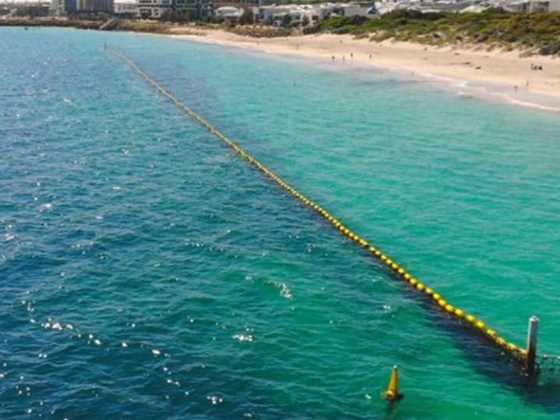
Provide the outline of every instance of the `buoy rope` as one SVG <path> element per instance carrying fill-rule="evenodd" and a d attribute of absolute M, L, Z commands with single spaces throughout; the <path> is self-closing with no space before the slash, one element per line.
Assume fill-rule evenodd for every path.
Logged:
<path fill-rule="evenodd" d="M 135 62 L 118 50 L 107 48 L 108 52 L 114 56 L 119 58 L 129 65 L 135 72 L 153 86 L 155 90 L 168 99 L 178 108 L 205 128 L 212 134 L 226 144 L 244 159 L 254 166 L 286 192 L 307 207 L 315 212 L 328 222 L 344 236 L 365 250 L 388 268 L 395 276 L 406 284 L 432 301 L 434 307 L 448 314 L 453 318 L 479 333 L 491 343 L 516 359 L 523 362 L 527 359 L 527 351 L 508 341 L 480 319 L 464 310 L 449 303 L 441 294 L 418 279 L 379 248 L 352 230 L 339 219 L 315 202 L 295 189 L 235 142 L 229 138 L 200 115 L 184 104 L 174 95 L 140 68 Z"/>

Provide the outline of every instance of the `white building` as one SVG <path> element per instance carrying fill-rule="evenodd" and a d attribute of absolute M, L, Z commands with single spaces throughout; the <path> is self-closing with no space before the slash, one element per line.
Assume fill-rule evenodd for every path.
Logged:
<path fill-rule="evenodd" d="M 560 11 L 560 0 L 379 0 L 375 4 L 379 14 L 384 14 L 394 10 L 416 10 L 424 13 L 431 12 L 446 12 L 479 13 L 490 8 L 500 8 L 513 13 L 542 12 L 547 12 Z"/>
<path fill-rule="evenodd" d="M 375 7 L 367 6 L 363 6 L 357 3 L 350 3 L 346 4 L 340 4 L 338 8 L 334 8 L 338 15 L 349 17 L 357 16 L 370 17 L 376 14 Z"/>
<path fill-rule="evenodd" d="M 166 16 L 171 14 L 172 0 L 138 0 L 138 12 L 141 18 L 146 19 L 160 19 Z"/>
<path fill-rule="evenodd" d="M 177 20 L 207 20 L 212 16 L 213 8 L 212 0 L 138 0 L 138 6 L 140 17 L 144 19 L 163 19 L 167 18 Z"/>
<path fill-rule="evenodd" d="M 529 12 L 533 13 L 536 12 L 548 12 L 549 10 L 549 1 L 547 0 L 531 0 L 529 8 Z"/>
<path fill-rule="evenodd" d="M 214 16 L 217 20 L 233 22 L 237 22 L 245 14 L 244 9 L 231 6 L 224 6 L 218 8 L 214 10 Z"/>
<path fill-rule="evenodd" d="M 256 17 L 257 15 L 258 20 L 266 24 L 280 24 L 285 17 L 298 10 L 299 7 L 295 5 L 272 5 L 270 6 L 263 6 L 255 8 L 253 12 Z"/>
<path fill-rule="evenodd" d="M 140 16 L 139 11 L 138 2 L 114 2 L 114 14 L 120 17 L 126 17 L 137 18 Z"/>
<path fill-rule="evenodd" d="M 262 23 L 280 25 L 287 21 L 291 24 L 296 24 L 300 25 L 306 23 L 311 24 L 335 16 L 348 16 L 346 17 L 359 16 L 372 17 L 376 14 L 375 7 L 370 6 L 364 6 L 358 3 L 321 3 L 317 4 L 295 4 L 277 5 L 254 7 L 253 12 Z"/>

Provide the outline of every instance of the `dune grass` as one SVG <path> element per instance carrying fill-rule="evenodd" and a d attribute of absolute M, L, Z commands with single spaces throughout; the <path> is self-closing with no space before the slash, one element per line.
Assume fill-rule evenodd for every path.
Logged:
<path fill-rule="evenodd" d="M 474 45 L 479 44 L 489 47 L 497 47 L 509 50 L 514 49 L 530 50 L 543 55 L 560 55 L 560 13 L 511 13 L 491 9 L 481 13 L 422 13 L 415 11 L 395 11 L 374 19 L 368 19 L 364 17 L 337 17 L 325 20 L 305 32 L 326 32 L 370 37 L 372 40 L 379 41 L 390 39 L 433 45 L 466 44 Z"/>

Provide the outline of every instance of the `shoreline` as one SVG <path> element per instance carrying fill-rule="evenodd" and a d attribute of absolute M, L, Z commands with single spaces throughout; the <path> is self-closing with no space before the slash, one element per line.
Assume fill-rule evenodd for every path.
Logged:
<path fill-rule="evenodd" d="M 454 46 L 437 47 L 414 43 L 389 40 L 375 42 L 368 39 L 356 39 L 352 35 L 328 34 L 294 35 L 282 37 L 254 37 L 232 33 L 221 29 L 173 25 L 157 22 L 124 22 L 115 31 L 167 36 L 176 39 L 193 41 L 279 56 L 314 60 L 321 63 L 333 65 L 337 71 L 349 71 L 379 69 L 393 72 L 407 78 L 421 79 L 458 95 L 475 97 L 480 99 L 560 114 L 560 57 L 542 56 L 527 56 L 519 50 L 509 52 Z M 24 19 L 1 27 L 24 26 L 25 22 L 36 27 L 72 27 L 80 29 L 98 29 L 99 21 L 82 21 L 78 27 L 73 20 L 37 19 L 30 21 Z M 533 64 L 542 66 L 542 70 L 531 70 Z"/>
<path fill-rule="evenodd" d="M 391 71 L 407 76 L 427 80 L 445 88 L 454 90 L 458 94 L 507 103 L 517 106 L 556 113 L 560 113 L 560 59 L 541 56 L 520 57 L 518 52 L 487 51 L 452 47 L 431 47 L 413 43 L 389 41 L 371 42 L 366 39 L 355 39 L 349 35 L 320 34 L 269 38 L 254 38 L 235 34 L 221 30 L 200 29 L 197 34 L 174 33 L 162 34 L 180 40 L 185 40 L 242 49 L 274 55 L 316 60 L 336 65 L 338 71 L 350 71 L 373 68 Z M 531 64 L 541 65 L 543 70 L 531 70 Z"/>

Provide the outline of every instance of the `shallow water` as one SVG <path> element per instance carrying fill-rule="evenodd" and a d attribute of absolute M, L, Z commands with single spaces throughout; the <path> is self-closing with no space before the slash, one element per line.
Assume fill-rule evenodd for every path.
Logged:
<path fill-rule="evenodd" d="M 550 114 L 456 96 L 423 83 L 406 81 L 381 72 L 341 73 L 321 64 L 269 57 L 152 36 L 52 29 L 0 29 L 0 417 L 116 418 L 556 418 L 560 413 L 556 377 L 542 378 L 539 387 L 530 389 L 506 361 L 409 294 L 370 258 L 260 175 L 133 74 L 126 65 L 102 51 L 105 42 L 124 51 L 184 101 L 286 179 L 385 250 L 455 304 L 475 313 L 505 336 L 522 344 L 529 315 L 541 317 L 540 345 L 543 351 L 560 354 L 560 325 L 557 284 L 560 265 L 559 118 Z M 391 412 L 379 398 L 393 364 L 400 364 L 404 400 Z"/>

